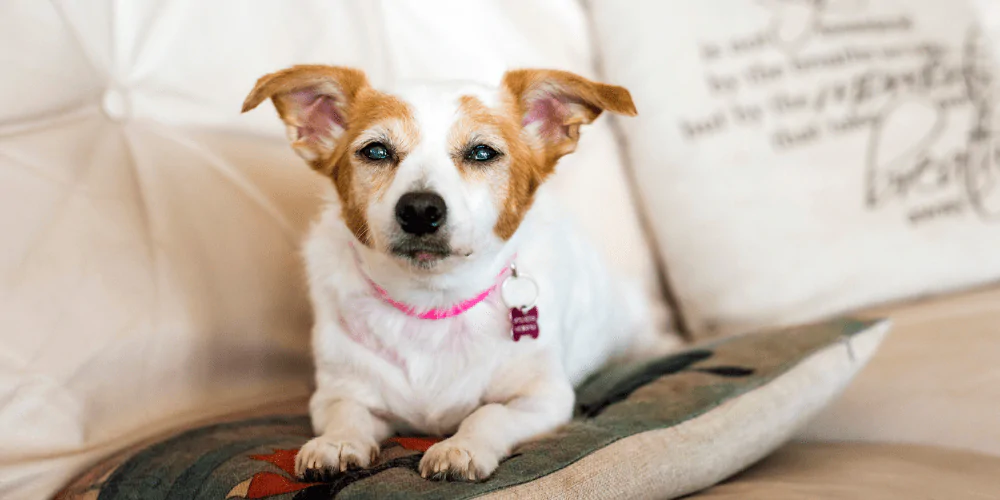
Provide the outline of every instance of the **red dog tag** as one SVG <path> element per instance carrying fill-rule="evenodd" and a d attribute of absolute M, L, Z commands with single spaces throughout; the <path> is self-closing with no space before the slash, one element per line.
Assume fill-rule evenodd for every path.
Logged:
<path fill-rule="evenodd" d="M 535 339 L 538 338 L 540 331 L 538 324 L 538 312 L 537 307 L 533 307 L 529 310 L 525 311 L 520 308 L 514 307 L 510 311 L 512 337 L 515 342 L 519 341 L 522 336 L 529 336 Z"/>

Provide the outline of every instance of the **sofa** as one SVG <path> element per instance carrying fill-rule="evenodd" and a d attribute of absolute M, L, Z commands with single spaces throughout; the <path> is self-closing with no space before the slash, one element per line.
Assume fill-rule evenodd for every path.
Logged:
<path fill-rule="evenodd" d="M 274 113 L 239 114 L 241 101 L 259 76 L 294 63 L 320 63 L 363 67 L 375 85 L 408 77 L 497 80 L 508 67 L 556 67 L 631 88 L 640 112 L 636 119 L 602 118 L 583 134 L 578 151 L 563 161 L 549 185 L 618 271 L 644 296 L 659 329 L 679 346 L 738 333 L 854 313 L 893 319 L 893 331 L 870 363 L 845 393 L 771 457 L 695 498 L 1000 498 L 1000 385 L 995 383 L 1000 365 L 1000 273 L 998 225 L 972 223 L 974 209 L 934 200 L 933 212 L 893 211 L 904 176 L 881 170 L 876 199 L 862 210 L 849 178 L 862 170 L 820 171 L 817 165 L 864 152 L 856 142 L 815 144 L 808 126 L 776 132 L 768 149 L 750 145 L 755 124 L 718 136 L 716 118 L 690 115 L 704 96 L 770 77 L 766 67 L 715 59 L 724 50 L 745 51 L 780 40 L 802 68 L 812 44 L 852 35 L 871 45 L 874 31 L 925 55 L 942 53 L 907 38 L 915 33 L 956 41 L 953 25 L 973 18 L 982 31 L 975 43 L 1000 47 L 1000 5 L 993 1 L 831 0 L 827 11 L 802 10 L 795 2 L 732 0 L 683 5 L 637 0 L 479 0 L 242 2 L 238 1 L 38 2 L 15 0 L 0 5 L 4 76 L 0 86 L 0 348 L 0 499 L 46 499 L 102 457 L 200 422 L 275 405 L 302 404 L 313 384 L 308 339 L 311 319 L 297 245 L 331 188 L 293 156 Z M 991 101 L 965 89 L 953 70 L 935 102 L 945 110 L 992 110 Z M 771 37 L 734 36 L 732 47 L 711 45 L 698 36 L 728 36 L 756 23 L 774 27 Z M 917 108 L 881 139 L 905 143 L 926 114 Z M 727 120 L 754 122 L 754 107 L 738 103 Z M 680 49 L 689 41 L 701 46 L 703 62 Z M 802 166 L 778 174 L 771 160 Z M 860 12 L 879 22 L 848 22 Z M 878 65 L 851 51 L 852 63 Z M 988 193 L 990 170 L 975 193 Z M 901 212 L 913 224 L 893 226 Z"/>

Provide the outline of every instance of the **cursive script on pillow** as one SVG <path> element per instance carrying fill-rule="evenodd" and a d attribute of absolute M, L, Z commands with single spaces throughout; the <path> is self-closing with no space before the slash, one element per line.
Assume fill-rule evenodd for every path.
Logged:
<path fill-rule="evenodd" d="M 893 101 L 872 127 L 867 160 L 867 206 L 873 209 L 894 201 L 907 201 L 924 205 L 909 214 L 911 221 L 917 222 L 923 218 L 960 213 L 969 209 L 984 221 L 1000 221 L 1000 152 L 994 139 L 995 104 L 993 87 L 995 80 L 994 65 L 978 29 L 971 29 L 959 68 L 955 73 L 961 76 L 971 110 L 963 123 L 950 123 L 957 120 L 946 106 L 922 96 L 906 96 Z M 965 130 L 964 137 L 951 146 L 947 144 L 946 132 L 952 125 Z M 893 146 L 887 146 L 885 138 L 891 138 Z"/>
<path fill-rule="evenodd" d="M 775 168 L 809 168 L 811 162 L 841 171 L 857 172 L 861 204 L 870 214 L 901 213 L 912 225 L 949 217 L 971 217 L 984 222 L 1000 222 L 1000 161 L 994 139 L 997 84 L 995 61 L 978 26 L 931 26 L 937 21 L 922 5 L 868 0 L 746 0 L 761 11 L 765 25 L 698 41 L 704 76 L 702 90 L 712 106 L 689 115 L 682 113 L 678 123 L 681 137 L 692 145 L 715 140 L 714 146 L 750 148 L 767 158 L 773 155 Z"/>

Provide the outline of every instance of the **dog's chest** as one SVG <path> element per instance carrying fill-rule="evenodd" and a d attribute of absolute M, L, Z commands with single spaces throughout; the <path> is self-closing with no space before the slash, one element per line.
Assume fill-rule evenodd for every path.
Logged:
<path fill-rule="evenodd" d="M 464 314 L 452 318 L 437 320 L 425 320 L 408 316 L 390 308 L 376 299 L 359 298 L 346 304 L 349 317 L 344 318 L 347 334 L 358 344 L 383 358 L 381 383 L 387 410 L 402 426 L 433 434 L 446 434 L 454 431 L 462 420 L 483 403 L 488 389 L 496 385 L 497 372 L 502 361 L 508 361 L 519 349 L 524 351 L 527 345 L 516 345 L 511 338 L 508 311 L 498 299 L 489 299 Z"/>
<path fill-rule="evenodd" d="M 456 355 L 449 357 L 410 355 L 408 359 L 409 365 L 403 377 L 390 383 L 385 391 L 393 396 L 385 399 L 389 410 L 403 425 L 423 433 L 446 435 L 454 432 L 462 420 L 482 405 L 484 397 L 491 384 L 495 371 L 495 361 L 479 356 L 466 356 Z"/>

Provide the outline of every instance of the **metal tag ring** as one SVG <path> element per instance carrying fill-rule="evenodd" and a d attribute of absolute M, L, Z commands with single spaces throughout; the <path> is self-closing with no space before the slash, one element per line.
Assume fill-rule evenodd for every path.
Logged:
<path fill-rule="evenodd" d="M 523 275 L 518 275 L 516 273 L 505 279 L 501 285 L 501 297 L 505 305 L 509 308 L 517 307 L 523 311 L 529 310 L 535 306 L 539 295 L 540 289 L 536 281 L 531 277 Z M 533 299 L 526 305 L 520 306 L 511 304 L 511 303 L 507 296 L 507 292 L 508 284 L 514 280 L 523 280 L 530 284 L 534 288 Z"/>

